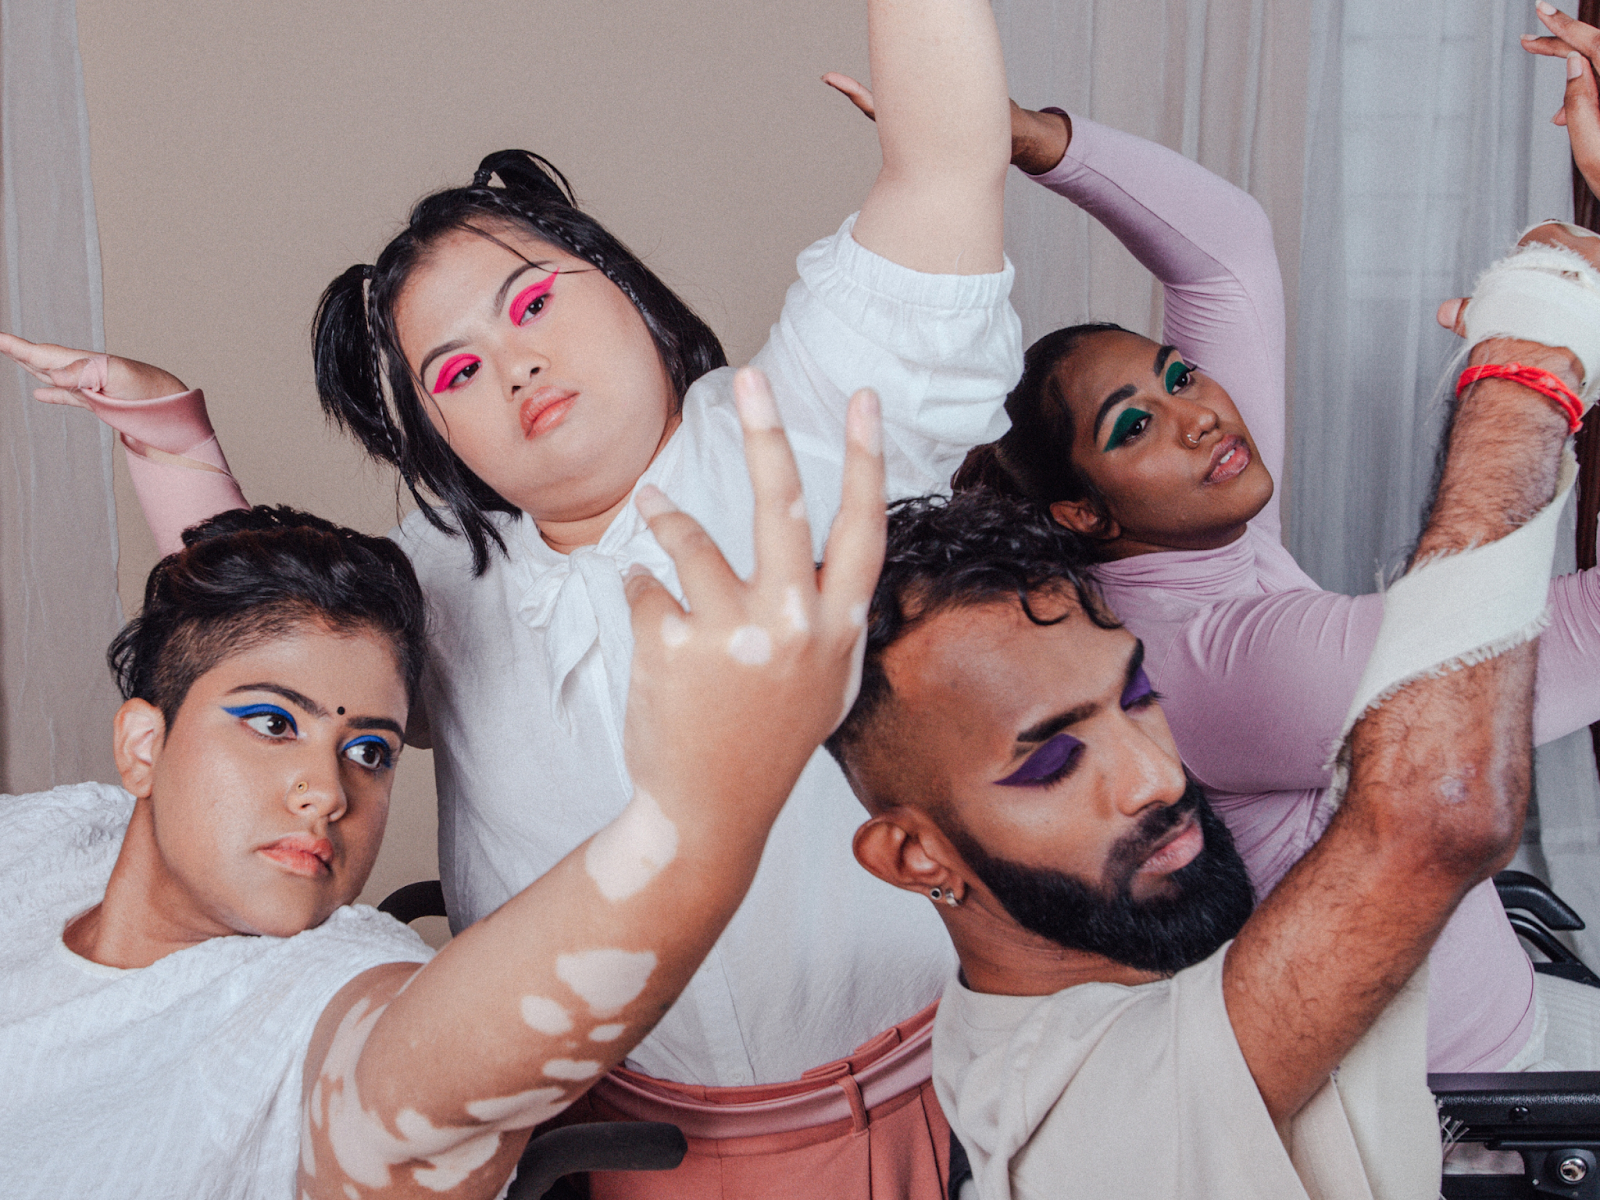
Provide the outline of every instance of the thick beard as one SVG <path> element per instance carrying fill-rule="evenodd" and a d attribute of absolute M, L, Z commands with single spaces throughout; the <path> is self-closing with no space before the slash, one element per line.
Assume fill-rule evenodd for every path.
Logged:
<path fill-rule="evenodd" d="M 1133 968 L 1169 975 L 1205 959 L 1238 933 L 1253 910 L 1254 896 L 1249 876 L 1226 825 L 1214 814 L 1197 784 L 1191 781 L 1184 796 L 1172 805 L 1148 810 L 1140 826 L 1113 846 L 1099 887 L 1051 868 L 1034 867 L 991 856 L 963 827 L 945 827 L 946 835 L 1012 918 L 1027 930 L 1069 949 L 1097 954 Z M 1156 845 L 1192 811 L 1198 817 L 1205 844 L 1195 859 L 1167 877 L 1177 892 L 1139 901 L 1130 892 L 1131 878 Z"/>

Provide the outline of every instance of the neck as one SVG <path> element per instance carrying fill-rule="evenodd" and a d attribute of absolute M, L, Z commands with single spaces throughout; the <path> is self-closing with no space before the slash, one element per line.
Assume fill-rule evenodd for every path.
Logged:
<path fill-rule="evenodd" d="M 637 485 L 637 477 L 625 493 L 600 511 L 574 518 L 546 519 L 532 514 L 541 537 L 550 548 L 562 554 L 569 554 L 576 549 L 597 544 L 611 523 L 630 501 L 633 486 Z M 669 416 L 657 445 L 645 467 L 651 465 L 682 422 L 681 411 Z"/>
<path fill-rule="evenodd" d="M 143 968 L 178 950 L 234 931 L 204 920 L 184 919 L 194 911 L 185 896 L 169 894 L 175 890 L 172 884 L 163 889 L 158 881 L 162 873 L 151 869 L 152 862 L 159 861 L 148 799 L 138 800 L 102 902 L 69 924 L 62 937 L 67 947 L 79 956 L 104 965 L 122 968 Z"/>
<path fill-rule="evenodd" d="M 1247 525 L 1242 523 L 1223 530 L 1178 537 L 1147 538 L 1124 534 L 1100 544 L 1104 561 L 1115 561 L 1152 553 L 1217 549 L 1235 542 L 1246 534 Z"/>
<path fill-rule="evenodd" d="M 576 549 L 597 544 L 613 520 L 630 501 L 631 490 L 605 510 L 588 516 L 569 520 L 536 520 L 536 524 L 542 538 L 548 546 L 559 553 L 569 554 Z"/>
<path fill-rule="evenodd" d="M 1070 949 L 1025 930 L 1007 915 L 990 911 L 974 890 L 962 908 L 940 911 L 958 953 L 966 985 L 973 991 L 990 994 L 1027 996 L 1052 994 L 1084 983 L 1107 982 L 1132 986 L 1155 981 L 1163 976 L 1122 964 L 1101 955 Z"/>

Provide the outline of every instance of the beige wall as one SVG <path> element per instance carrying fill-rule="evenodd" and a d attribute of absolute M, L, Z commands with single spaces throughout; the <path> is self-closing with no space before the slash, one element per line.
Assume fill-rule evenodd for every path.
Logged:
<path fill-rule="evenodd" d="M 696 0 L 676 4 L 278 1 L 265 5 L 77 0 L 104 275 L 107 349 L 162 365 L 205 392 L 232 467 L 252 502 L 289 502 L 374 533 L 389 529 L 399 513 L 392 474 L 365 463 L 353 444 L 323 427 L 312 385 L 308 327 L 320 289 L 351 262 L 370 260 L 423 191 L 467 180 L 481 155 L 510 145 L 539 151 L 569 175 L 582 203 L 635 249 L 717 329 L 735 363 L 752 355 L 776 315 L 799 248 L 832 229 L 863 197 L 878 163 L 872 128 L 816 80 L 825 69 L 865 72 L 865 7 L 861 0 L 811 0 L 798 4 Z M 403 756 L 388 840 L 366 898 L 436 872 L 431 757 L 412 748 Z M 122 597 L 131 613 L 155 553 L 119 461 Z"/>

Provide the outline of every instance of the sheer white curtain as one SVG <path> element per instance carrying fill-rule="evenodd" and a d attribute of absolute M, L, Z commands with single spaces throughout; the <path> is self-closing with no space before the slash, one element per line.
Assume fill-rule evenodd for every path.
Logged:
<path fill-rule="evenodd" d="M 110 719 L 118 702 L 104 663 L 104 651 L 121 620 L 115 584 L 117 546 L 111 482 L 112 437 L 87 412 L 35 403 L 28 377 L 8 363 L 0 369 L 0 791 L 18 793 L 84 779 L 116 780 L 110 753 Z M 89 169 L 88 131 L 73 0 L 0 0 L 0 263 L 5 285 L 0 294 L 0 327 L 33 340 L 99 348 L 102 344 L 101 275 Z"/>
<path fill-rule="evenodd" d="M 1304 567 L 1330 590 L 1371 591 L 1378 570 L 1397 566 L 1415 535 L 1443 415 L 1439 384 L 1461 344 L 1433 322 L 1437 301 L 1469 291 L 1474 278 L 1532 219 L 1572 215 L 1566 135 L 1547 120 L 1560 104 L 1564 77 L 1559 61 L 1532 60 L 1518 45 L 1517 34 L 1538 31 L 1529 6 L 1498 0 L 1418 0 L 1400 7 L 1378 0 L 1325 0 L 1317 5 L 1308 74 L 1310 80 L 1288 544 Z M 1600 791 L 1588 734 L 1584 730 L 1538 752 L 1536 801 L 1520 863 L 1547 877 L 1595 926 L 1577 939 L 1591 963 L 1600 957 Z M 1571 513 L 1557 571 L 1573 570 Z"/>
<path fill-rule="evenodd" d="M 1228 0 L 995 0 L 1014 98 L 1027 107 L 1057 106 L 1175 148 L 1255 195 L 1273 221 L 1292 307 L 1298 261 L 1305 94 L 1303 63 L 1309 36 L 1311 0 Z M 1147 272 L 1099 225 L 1073 206 L 1013 173 L 1007 185 L 1007 247 L 1018 273 L 1013 295 L 1027 342 L 1054 328 L 1091 319 L 1106 319 L 1155 336 L 1160 324 L 1159 293 Z"/>

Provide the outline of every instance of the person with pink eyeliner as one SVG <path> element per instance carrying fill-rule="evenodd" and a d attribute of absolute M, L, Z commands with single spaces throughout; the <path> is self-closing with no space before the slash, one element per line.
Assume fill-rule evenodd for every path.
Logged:
<path fill-rule="evenodd" d="M 316 378 L 325 410 L 377 458 L 395 465 L 421 505 L 393 536 L 411 556 L 435 614 L 429 660 L 407 738 L 435 749 L 443 885 L 456 929 L 486 915 L 621 810 L 633 790 L 620 743 L 631 643 L 622 579 L 635 564 L 677 581 L 633 500 L 643 484 L 661 486 L 702 523 L 737 571 L 749 569 L 751 492 L 739 466 L 730 372 L 714 333 L 603 227 L 574 206 L 564 178 L 536 156 L 514 150 L 486 157 L 470 184 L 426 197 L 374 264 L 353 266 L 325 291 L 315 322 Z M 934 913 L 861 871 L 849 854 L 856 802 L 833 761 L 818 754 L 803 774 L 745 902 L 680 999 L 593 1100 L 599 1115 L 673 1119 L 690 1138 L 690 1156 L 671 1181 L 672 1195 L 939 1196 L 948 1177 L 949 1135 L 930 1086 L 930 1011 L 954 959 Z M 1020 372 L 1021 350 L 1001 232 L 1009 118 L 998 36 L 987 0 L 869 0 L 870 63 L 883 101 L 883 168 L 858 214 L 802 254 L 781 315 L 754 363 L 769 375 L 805 481 L 806 513 L 819 540 L 837 505 L 845 398 L 863 385 L 883 395 L 888 492 L 917 495 L 942 486 L 969 446 L 1003 431 L 1002 398 Z M 243 502 L 200 421 L 125 434 L 143 478 L 141 499 L 162 546 L 205 505 Z M 155 398 L 198 418 L 200 398 L 155 368 L 5 340 L 2 349 L 44 377 L 46 397 L 88 404 L 116 424 L 109 402 Z M 595 1197 L 625 1195 L 661 1180 L 592 1180 Z M 754 637 L 728 649 L 755 660 L 764 650 Z"/>

